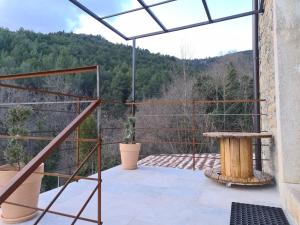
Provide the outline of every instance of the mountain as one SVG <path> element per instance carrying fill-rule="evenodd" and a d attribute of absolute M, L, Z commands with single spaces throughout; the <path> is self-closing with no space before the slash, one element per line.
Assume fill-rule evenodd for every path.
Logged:
<path fill-rule="evenodd" d="M 61 32 L 45 34 L 40 33 L 36 33 L 22 29 L 16 32 L 0 28 L 0 74 L 5 74 L 58 69 L 77 67 L 97 64 L 101 66 L 102 96 L 109 99 L 113 96 L 124 101 L 130 97 L 131 74 L 131 47 L 120 44 L 114 44 L 106 40 L 100 36 L 96 36 Z M 139 99 L 159 96 L 163 86 L 168 86 L 174 77 L 182 73 L 182 61 L 175 57 L 151 53 L 147 50 L 141 49 L 137 49 L 137 69 L 136 86 L 137 96 Z M 204 59 L 191 60 L 187 60 L 191 75 L 196 75 L 203 71 L 212 71 L 230 61 L 235 65 L 238 71 L 241 70 L 247 74 L 251 74 L 251 51 L 236 53 L 223 56 Z M 79 76 L 71 80 L 66 88 L 70 90 L 70 85 L 78 86 L 82 94 L 93 95 L 95 88 L 95 77 L 90 75 L 88 79 Z M 27 81 L 21 81 L 26 85 L 37 87 L 44 87 L 47 83 L 41 79 L 31 79 Z"/>

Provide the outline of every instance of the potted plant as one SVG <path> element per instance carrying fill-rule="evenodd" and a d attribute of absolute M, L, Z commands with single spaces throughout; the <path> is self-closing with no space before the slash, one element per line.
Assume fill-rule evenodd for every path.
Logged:
<path fill-rule="evenodd" d="M 134 129 L 135 123 L 135 118 L 133 117 L 129 117 L 124 125 L 124 140 L 123 138 L 124 143 L 120 143 L 120 148 L 121 160 L 122 168 L 126 170 L 132 170 L 137 168 L 137 163 L 141 146 L 141 144 L 139 143 L 135 143 L 135 127 Z"/>
<path fill-rule="evenodd" d="M 8 163 L 7 165 L 0 166 L 0 188 L 6 185 L 26 164 L 29 160 L 29 153 L 25 149 L 21 141 L 18 140 L 17 136 L 24 136 L 28 135 L 28 131 L 25 127 L 26 122 L 32 113 L 32 108 L 22 106 L 18 106 L 9 110 L 6 120 L 9 135 L 13 137 L 9 141 L 5 150 L 4 151 L 4 157 Z M 32 175 L 5 201 L 19 204 L 37 208 L 41 185 L 42 175 L 37 173 Z M 6 203 L 1 204 L 1 212 L 0 216 L 2 221 L 6 223 L 17 223 L 28 220 L 35 216 L 37 212 L 37 210 L 22 207 Z M 41 164 L 36 171 L 40 173 L 44 172 L 44 164 Z"/>

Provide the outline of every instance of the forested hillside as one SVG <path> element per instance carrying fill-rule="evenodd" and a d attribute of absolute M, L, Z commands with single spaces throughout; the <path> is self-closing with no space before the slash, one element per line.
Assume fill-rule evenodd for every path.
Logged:
<path fill-rule="evenodd" d="M 131 88 L 131 47 L 119 44 L 113 44 L 99 36 L 83 35 L 61 32 L 46 34 L 36 33 L 21 29 L 15 32 L 0 28 L 0 75 L 25 72 L 70 68 L 82 66 L 101 65 L 101 96 L 105 99 L 119 100 L 123 102 L 130 100 Z M 137 49 L 137 58 L 136 95 L 139 100 L 148 99 L 209 99 L 213 100 L 232 99 L 245 99 L 252 98 L 252 70 L 251 51 L 239 52 L 212 58 L 188 60 L 181 60 L 175 57 L 153 54 L 147 50 Z M 251 117 L 247 116 L 241 117 L 223 116 L 223 114 L 251 113 L 251 105 L 232 104 L 230 105 L 218 104 L 198 107 L 196 109 L 198 114 L 219 114 L 220 116 L 197 118 L 198 141 L 202 141 L 201 132 L 215 129 L 230 130 L 251 130 Z M 191 115 L 192 107 L 184 105 L 176 107 L 172 106 L 158 107 L 137 107 L 137 126 L 168 127 L 184 128 L 192 125 Z M 27 125 L 32 135 L 45 136 L 54 136 L 68 124 L 74 116 L 76 105 L 62 105 L 55 107 L 51 106 L 41 106 L 43 111 L 34 110 L 31 120 Z M 28 79 L 16 81 L 17 85 L 95 96 L 96 88 L 96 77 L 92 74 L 88 76 L 74 76 Z M 69 143 L 62 146 L 59 152 L 52 156 L 46 165 L 46 170 L 70 173 L 74 168 L 74 146 Z M 0 88 L 1 102 L 49 101 L 66 100 L 60 97 L 47 96 Z M 103 127 L 121 127 L 129 109 L 123 105 L 104 105 L 102 113 L 103 119 L 102 123 Z M 137 131 L 138 137 L 166 141 L 177 140 L 190 141 L 192 135 L 187 132 L 176 132 L 172 133 L 158 132 L 145 132 Z M 171 144 L 160 147 L 145 144 L 143 148 L 144 155 L 163 152 L 173 153 L 190 152 L 190 146 L 175 146 Z M 105 147 L 103 158 L 103 170 L 119 163 L 118 145 Z M 81 137 L 95 137 L 95 117 L 90 117 L 82 126 Z M 122 140 L 122 130 L 108 130 L 103 133 L 104 139 L 118 141 Z M 25 145 L 31 149 L 33 155 L 41 149 L 48 142 L 30 142 Z M 184 117 L 146 118 L 142 116 L 146 114 L 184 114 Z M 5 124 L 7 109 L 1 107 L 1 133 L 8 133 Z M 56 185 L 56 181 L 48 177 L 44 182 L 46 190 Z M 87 174 L 94 172 L 95 167 L 92 160 L 82 173 Z M 197 149 L 198 152 L 215 150 L 210 146 L 205 146 Z M 81 143 L 80 147 L 82 155 L 91 147 Z M 59 113 L 51 112 L 53 109 L 67 111 L 70 113 Z M 6 145 L 5 141 L 0 141 L 3 149 Z M 4 157 L 0 151 L 0 161 Z"/>
<path fill-rule="evenodd" d="M 27 72 L 45 70 L 68 68 L 98 64 L 101 65 L 101 77 L 103 80 L 103 93 L 107 95 L 114 90 L 113 96 L 124 100 L 128 98 L 129 94 L 128 90 L 131 80 L 131 47 L 122 45 L 113 44 L 107 41 L 100 36 L 82 35 L 61 32 L 46 34 L 36 33 L 20 29 L 18 32 L 12 32 L 4 29 L 0 29 L 0 74 Z M 168 83 L 171 79 L 171 75 L 177 70 L 179 60 L 174 57 L 164 56 L 157 54 L 151 54 L 148 50 L 137 50 L 137 96 L 144 97 L 150 97 L 159 93 L 161 85 Z M 91 95 L 92 91 L 95 87 L 95 80 L 91 79 L 81 79 L 78 83 L 83 94 L 87 94 Z M 35 87 L 44 84 L 33 81 L 28 84 Z"/>

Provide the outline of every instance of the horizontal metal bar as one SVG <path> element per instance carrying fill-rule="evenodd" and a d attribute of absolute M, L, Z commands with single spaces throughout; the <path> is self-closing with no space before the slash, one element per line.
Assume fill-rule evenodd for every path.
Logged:
<path fill-rule="evenodd" d="M 135 130 L 156 130 L 169 131 L 167 130 L 174 131 L 203 131 L 203 129 L 194 128 L 190 127 L 183 128 L 167 127 L 136 127 Z M 102 128 L 102 130 L 122 130 L 125 128 L 119 127 L 105 127 L 107 128 Z"/>
<path fill-rule="evenodd" d="M 39 208 L 17 203 L 9 202 L 6 201 L 5 204 L 8 204 L 21 207 L 25 208 L 32 209 L 40 211 L 45 211 L 45 209 Z M 64 213 L 56 211 L 50 210 L 46 211 L 51 214 L 62 216 L 70 218 L 76 218 L 76 216 L 74 215 Z M 84 217 L 80 217 L 77 219 L 81 220 L 94 223 L 98 223 L 98 221 L 96 220 L 91 219 Z"/>
<path fill-rule="evenodd" d="M 152 18 L 160 27 L 164 32 L 168 32 L 168 31 L 164 25 L 162 23 L 156 16 L 152 11 L 145 3 L 143 0 L 137 0 L 147 12 Z"/>
<path fill-rule="evenodd" d="M 46 172 L 34 172 L 34 174 L 40 174 L 45 176 L 58 177 L 65 178 L 69 178 L 72 176 L 70 175 L 58 173 Z M 98 179 L 97 178 L 87 177 L 80 176 L 77 176 L 73 177 L 74 182 L 75 181 L 84 180 L 94 181 L 98 181 Z"/>
<path fill-rule="evenodd" d="M 199 145 L 207 145 L 211 144 L 210 142 L 204 143 L 206 142 L 199 143 L 201 142 L 192 143 L 194 142 L 189 142 L 173 141 L 163 141 L 147 140 L 136 140 L 136 143 L 154 144 L 182 144 L 187 145 L 185 144 L 192 145 L 192 144 Z"/>
<path fill-rule="evenodd" d="M 52 101 L 46 102 L 26 102 L 10 103 L 0 103 L 0 107 L 3 106 L 11 106 L 28 105 L 44 105 L 61 104 L 69 104 L 86 103 L 90 103 L 96 100 L 81 100 L 79 101 L 56 101 L 50 102 Z"/>
<path fill-rule="evenodd" d="M 121 37 L 126 40 L 129 40 L 128 37 L 127 37 L 115 28 L 101 18 L 85 6 L 81 4 L 81 3 L 76 0 L 68 0 L 72 3 L 85 12 L 102 24 L 112 31 L 117 34 Z"/>
<path fill-rule="evenodd" d="M 167 33 L 193 28 L 210 24 L 215 23 L 221 22 L 225 21 L 239 18 L 252 15 L 261 13 L 261 11 L 259 10 L 254 10 L 248 12 L 237 14 L 229 16 L 211 20 L 212 21 L 207 21 L 191 24 L 174 28 L 170 29 L 168 29 L 168 32 L 162 31 L 153 32 L 145 34 L 133 36 L 128 38 L 130 40 L 138 39 L 148 37 L 162 34 Z"/>
<path fill-rule="evenodd" d="M 187 130 L 185 131 L 192 130 L 199 130 L 201 129 L 185 128 L 176 128 L 160 127 L 154 128 L 156 127 L 136 127 L 133 129 L 138 130 Z M 105 127 L 107 128 L 102 128 L 102 130 L 122 130 L 125 128 L 119 127 Z"/>
<path fill-rule="evenodd" d="M 62 96 L 71 97 L 79 99 L 84 99 L 95 100 L 95 98 L 93 98 L 86 96 L 80 96 L 68 93 L 58 92 L 52 91 L 41 89 L 32 88 L 28 87 L 19 86 L 15 85 L 7 84 L 0 83 L 0 86 L 3 87 L 14 89 L 20 90 L 33 92 L 46 94 L 58 96 Z"/>
<path fill-rule="evenodd" d="M 198 104 L 204 104 L 223 103 L 253 103 L 257 102 L 266 101 L 265 99 L 253 100 L 255 99 L 234 100 L 192 100 L 174 99 L 162 99 L 158 100 L 149 100 L 138 102 L 127 102 L 124 104 L 131 105 L 144 105 L 151 104 L 149 105 L 162 104 L 179 104 L 177 105 L 188 104 L 193 105 L 193 104 L 197 105 Z"/>
<path fill-rule="evenodd" d="M 267 116 L 267 114 L 155 114 L 157 115 L 154 114 L 150 115 L 137 115 L 134 117 L 170 117 L 175 116 L 175 117 L 179 116 L 177 117 L 186 116 L 194 116 L 192 115 L 197 116 L 251 116 L 260 115 Z"/>
<path fill-rule="evenodd" d="M 44 112 L 48 112 L 63 113 L 67 113 L 74 114 L 76 113 L 77 115 L 77 112 L 73 111 L 60 110 L 56 110 L 44 109 L 32 108 L 33 111 L 39 112 L 39 111 Z M 11 108 L 11 106 L 0 106 L 0 109 L 4 109 L 6 110 Z"/>
<path fill-rule="evenodd" d="M 53 137 L 35 136 L 20 136 L 2 135 L 0 133 L 0 139 L 10 139 L 23 140 L 27 140 L 44 141 L 51 141 L 57 137 Z M 79 138 L 80 139 L 74 138 L 66 138 L 65 141 L 70 142 L 77 142 L 75 141 L 86 142 L 95 143 L 99 141 L 97 139 Z"/>
<path fill-rule="evenodd" d="M 186 155 L 183 154 L 183 156 L 177 155 L 176 156 L 176 152 L 173 156 L 173 154 L 152 154 L 150 155 L 140 154 L 140 156 L 145 156 L 147 157 L 152 156 L 156 157 L 165 156 L 169 156 L 179 158 L 193 158 L 193 154 L 189 153 L 186 153 Z M 220 157 L 216 157 L 202 156 L 204 157 L 200 156 L 196 156 L 194 157 L 195 159 L 199 158 L 203 158 L 219 160 L 221 159 Z M 196 155 L 207 154 L 220 154 L 218 153 L 196 153 Z M 270 159 L 261 159 L 267 161 Z M 255 157 L 253 157 L 253 162 L 255 159 Z M 142 158 L 141 160 L 143 160 Z"/>
<path fill-rule="evenodd" d="M 118 13 L 113 14 L 106 16 L 101 17 L 101 19 L 106 19 L 122 15 L 138 11 L 143 10 L 145 9 L 142 7 L 138 7 L 140 8 L 137 8 L 125 11 Z M 156 6 L 157 6 L 169 3 L 176 1 L 178 0 L 167 0 L 165 1 L 164 1 L 152 4 L 149 4 L 148 7 L 149 8 Z"/>
<path fill-rule="evenodd" d="M 89 72 L 96 71 L 97 67 L 98 66 L 87 66 L 89 67 L 84 67 L 69 69 L 53 70 L 37 72 L 26 73 L 18 74 L 4 75 L 0 75 L 0 80 L 11 80 L 22 79 L 33 78 L 51 76 L 63 75 L 70 74 L 68 75 L 75 74 Z"/>
<path fill-rule="evenodd" d="M 193 154 L 187 153 L 187 154 L 182 156 L 174 154 L 175 155 L 171 154 L 153 154 L 147 156 L 150 156 L 158 157 L 163 156 L 169 156 L 179 158 L 193 158 Z M 200 156 L 196 156 L 194 157 L 195 159 L 200 158 L 215 159 L 215 160 L 217 159 L 218 160 L 222 158 L 218 157 L 214 157 L 202 156 L 204 157 Z M 219 154 L 217 153 L 207 153 L 210 154 Z M 199 154 L 201 155 L 201 153 L 196 153 Z M 140 155 L 143 156 L 143 155 L 144 154 Z"/>
<path fill-rule="evenodd" d="M 227 100 L 207 100 L 195 99 L 191 100 L 187 99 L 163 99 L 151 100 L 147 100 L 139 102 L 135 102 L 129 101 L 124 102 L 117 100 L 115 100 L 101 99 L 101 104 L 127 104 L 125 105 L 139 104 L 143 103 L 144 104 L 153 104 L 157 103 L 164 104 L 169 103 L 181 105 L 184 104 L 202 104 L 221 103 L 254 103 L 259 101 L 260 102 L 266 101 L 266 99 L 261 99 L 257 100 L 253 99 L 249 99 Z"/>
<path fill-rule="evenodd" d="M 102 142 L 102 145 L 106 145 L 115 144 L 123 143 L 123 141 L 118 141 L 116 142 Z"/>
<path fill-rule="evenodd" d="M 0 205 L 21 185 L 48 157 L 63 141 L 67 139 L 67 138 L 82 122 L 84 120 L 97 108 L 101 101 L 98 100 L 93 102 L 81 113 L 62 131 L 58 135 L 41 151 L 23 168 L 8 182 L 5 186 L 0 189 Z"/>

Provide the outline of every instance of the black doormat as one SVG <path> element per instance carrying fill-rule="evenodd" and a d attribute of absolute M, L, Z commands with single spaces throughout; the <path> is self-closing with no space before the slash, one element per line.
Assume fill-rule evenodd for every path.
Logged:
<path fill-rule="evenodd" d="M 282 209 L 280 208 L 272 207 L 257 205 L 248 204 L 232 202 L 231 211 L 230 225 L 289 225 L 289 223 L 286 218 Z"/>

